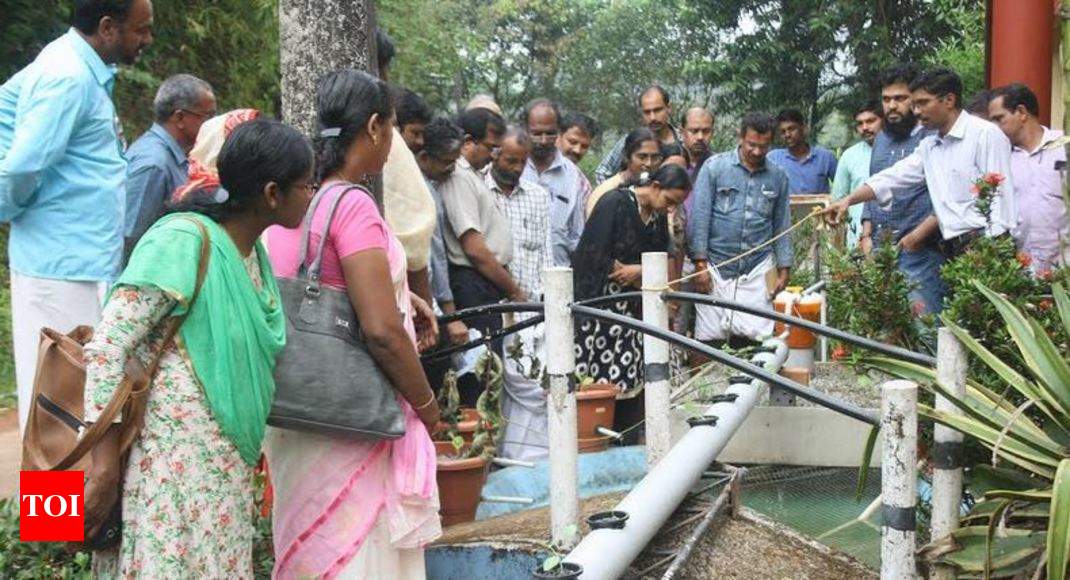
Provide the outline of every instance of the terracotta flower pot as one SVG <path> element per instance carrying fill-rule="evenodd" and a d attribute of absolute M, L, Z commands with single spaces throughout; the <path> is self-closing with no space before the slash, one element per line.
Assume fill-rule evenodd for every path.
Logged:
<path fill-rule="evenodd" d="M 452 457 L 465 452 L 469 447 L 468 443 L 462 445 L 461 449 L 457 450 L 451 441 L 437 440 L 433 441 L 436 451 L 436 455 L 439 456 Z"/>
<path fill-rule="evenodd" d="M 441 506 L 440 511 L 443 527 L 474 520 L 486 476 L 487 461 L 481 457 L 466 459 L 452 459 L 439 455 L 437 469 L 437 481 Z"/>
<path fill-rule="evenodd" d="M 601 437 L 595 429 L 600 426 L 612 429 L 614 422 L 616 397 L 619 391 L 615 385 L 604 383 L 599 383 L 585 388 L 576 392 L 577 410 L 577 433 L 580 440 Z"/>
<path fill-rule="evenodd" d="M 810 385 L 811 373 L 810 369 L 802 367 L 783 367 L 780 372 L 781 375 L 802 385 Z"/>
<path fill-rule="evenodd" d="M 463 408 L 460 410 L 461 416 L 457 426 L 458 432 L 465 441 L 466 444 L 471 444 L 480 418 L 477 410 L 473 408 Z M 436 427 L 436 432 L 441 433 L 449 430 L 449 424 L 441 420 Z M 449 454 L 453 453 L 451 445 Z"/>
<path fill-rule="evenodd" d="M 610 440 L 610 436 L 598 436 L 590 438 L 578 438 L 578 449 L 579 453 L 591 453 L 604 451 L 608 448 Z"/>

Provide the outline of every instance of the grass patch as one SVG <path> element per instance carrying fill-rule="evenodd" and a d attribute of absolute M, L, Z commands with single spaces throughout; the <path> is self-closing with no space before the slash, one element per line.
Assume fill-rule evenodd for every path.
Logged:
<path fill-rule="evenodd" d="M 14 407 L 16 403 L 15 373 L 12 335 L 11 302 L 9 273 L 7 261 L 8 224 L 0 224 L 0 408 Z"/>

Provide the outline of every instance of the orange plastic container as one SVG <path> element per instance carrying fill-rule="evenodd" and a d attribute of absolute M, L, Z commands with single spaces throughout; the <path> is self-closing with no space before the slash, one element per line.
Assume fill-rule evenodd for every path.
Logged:
<path fill-rule="evenodd" d="M 814 322 L 820 322 L 823 299 L 820 295 L 811 295 L 804 298 L 793 292 L 786 291 L 779 294 L 774 302 L 774 307 L 776 311 Z M 792 349 L 811 349 L 817 344 L 817 336 L 811 331 L 791 325 L 787 341 L 788 347 Z M 775 325 L 774 334 L 778 336 L 784 332 L 785 324 L 778 321 Z M 792 311 L 788 312 L 789 303 Z"/>

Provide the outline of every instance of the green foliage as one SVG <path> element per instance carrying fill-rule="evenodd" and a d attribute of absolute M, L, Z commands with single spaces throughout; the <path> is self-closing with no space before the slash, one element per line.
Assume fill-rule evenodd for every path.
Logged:
<path fill-rule="evenodd" d="M 1024 362 L 994 304 L 985 299 L 978 287 L 978 283 L 1008 298 L 1015 306 L 1031 313 L 1055 341 L 1065 349 L 1068 335 L 1051 298 L 1051 281 L 1035 278 L 1026 265 L 1024 259 L 1020 259 L 1014 241 L 1008 235 L 1000 238 L 982 238 L 975 241 L 967 252 L 946 264 L 940 272 L 949 291 L 942 317 L 960 326 L 1018 372 L 1025 371 Z M 993 388 L 999 385 L 998 377 L 979 361 L 971 361 L 971 375 Z M 1055 274 L 1052 279 L 1066 279 L 1070 273 L 1064 270 Z"/>
<path fill-rule="evenodd" d="M 828 301 L 833 307 L 829 309 L 829 323 L 832 327 L 914 350 L 921 350 L 924 346 L 918 318 L 913 314 L 909 293 L 913 287 L 898 267 L 898 249 L 891 244 L 879 244 L 867 258 L 856 252 L 847 253 L 831 248 L 826 252 L 829 275 L 829 281 L 826 288 Z"/>
<path fill-rule="evenodd" d="M 68 552 L 66 543 L 19 542 L 19 508 L 17 500 L 13 498 L 1 498 L 0 503 L 0 570 L 5 578 L 21 580 L 52 579 L 83 579 L 88 580 L 92 577 L 90 569 L 91 560 L 89 552 Z"/>
<path fill-rule="evenodd" d="M 971 378 L 967 383 L 965 396 L 957 398 L 937 383 L 934 369 L 878 357 L 872 361 L 875 367 L 918 382 L 930 392 L 941 395 L 961 411 L 953 414 L 929 405 L 919 405 L 919 414 L 967 435 L 991 452 L 991 464 L 1003 463 L 1002 469 L 977 468 L 971 486 L 982 499 L 964 520 L 966 526 L 952 533 L 953 540 L 942 541 L 925 548 L 933 561 L 952 564 L 964 573 L 1000 577 L 1031 573 L 1034 568 L 1045 567 L 1048 578 L 1065 578 L 1070 554 L 1070 358 L 1065 347 L 1057 347 L 1050 332 L 1010 299 L 979 282 L 974 283 L 980 299 L 992 305 L 1003 324 L 1008 343 L 1017 351 L 1015 358 L 1022 366 L 1021 372 L 1011 367 L 1011 361 L 983 345 L 980 339 L 948 319 L 947 326 L 974 356 L 1003 382 L 1003 395 Z M 1060 332 L 1070 331 L 1070 299 L 1063 285 L 1056 283 L 1052 290 L 1060 318 L 1067 321 Z"/>

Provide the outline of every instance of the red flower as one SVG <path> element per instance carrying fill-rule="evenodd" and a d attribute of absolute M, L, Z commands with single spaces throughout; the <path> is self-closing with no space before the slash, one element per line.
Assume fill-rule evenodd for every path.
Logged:
<path fill-rule="evenodd" d="M 1054 303 L 1052 299 L 1044 298 L 1039 302 L 1037 306 L 1040 311 L 1046 311 L 1051 309 Z"/>
<path fill-rule="evenodd" d="M 976 184 L 971 186 L 970 191 L 974 196 L 977 196 L 981 194 L 980 189 Z"/>
<path fill-rule="evenodd" d="M 990 172 L 983 176 L 983 181 L 993 186 L 998 186 L 1006 179 L 1002 174 L 994 172 Z"/>
<path fill-rule="evenodd" d="M 843 345 L 838 345 L 833 349 L 832 356 L 833 360 L 842 360 L 848 357 L 849 353 L 849 349 Z"/>
<path fill-rule="evenodd" d="M 920 317 L 924 315 L 925 311 L 925 306 L 924 302 L 920 301 L 913 301 L 911 304 L 911 311 L 915 317 Z"/>
<path fill-rule="evenodd" d="M 1031 265 L 1032 261 L 1031 256 L 1023 252 L 1019 252 L 1016 256 L 1017 261 L 1020 263 L 1023 268 L 1027 268 Z"/>
<path fill-rule="evenodd" d="M 1045 269 L 1037 273 L 1036 276 L 1039 280 L 1044 281 L 1050 281 L 1053 277 L 1053 271 L 1050 269 Z"/>

